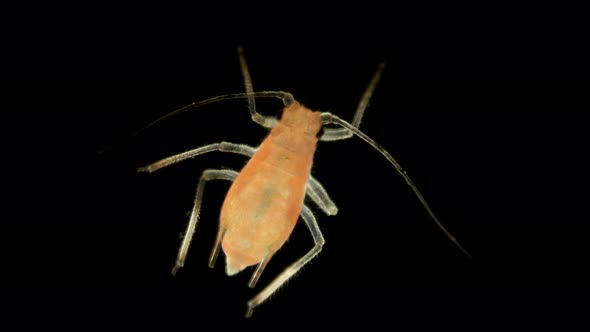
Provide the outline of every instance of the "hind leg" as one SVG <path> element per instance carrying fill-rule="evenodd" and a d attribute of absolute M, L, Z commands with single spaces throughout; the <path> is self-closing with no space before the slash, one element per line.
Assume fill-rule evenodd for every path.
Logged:
<path fill-rule="evenodd" d="M 302 210 L 301 215 L 312 235 L 315 245 L 309 252 L 288 267 L 282 272 L 267 286 L 258 294 L 247 303 L 248 308 L 246 313 L 246 317 L 250 317 L 253 313 L 253 309 L 264 302 L 278 289 L 292 277 L 304 266 L 316 256 L 320 252 L 325 241 L 315 218 L 307 206 L 304 206 Z"/>

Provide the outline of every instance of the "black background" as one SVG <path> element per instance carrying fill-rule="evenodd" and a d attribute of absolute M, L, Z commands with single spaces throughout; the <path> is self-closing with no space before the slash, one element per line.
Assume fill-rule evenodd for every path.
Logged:
<path fill-rule="evenodd" d="M 496 25 L 478 20 L 393 24 L 390 17 L 367 17 L 350 23 L 300 15 L 242 17 L 234 10 L 223 20 L 207 19 L 206 11 L 194 11 L 195 17 L 161 21 L 152 16 L 99 17 L 73 16 L 67 21 L 37 22 L 35 18 L 14 27 L 5 48 L 2 118 L 4 213 L 0 227 L 1 286 L 4 317 L 21 324 L 89 329 L 93 327 L 191 329 L 220 326 L 283 328 L 290 325 L 361 323 L 367 327 L 480 329 L 578 322 L 587 308 L 589 230 L 586 213 L 585 177 L 587 82 L 564 79 L 587 78 L 588 67 L 569 25 L 561 30 L 528 24 Z M 240 156 L 215 153 L 150 174 L 136 174 L 135 169 L 160 158 L 206 144 L 223 141 L 258 144 L 267 132 L 250 121 L 245 101 L 228 101 L 179 115 L 132 139 L 132 133 L 154 119 L 189 103 L 217 95 L 243 91 L 235 46 L 243 44 L 256 90 L 285 90 L 309 107 L 349 119 L 378 62 L 388 64 L 360 128 L 389 151 L 409 173 L 444 224 L 474 256 L 466 259 L 440 232 L 392 166 L 359 139 L 320 144 L 312 173 L 321 181 L 341 210 L 332 218 L 314 208 L 327 242 L 322 253 L 272 299 L 255 310 L 252 320 L 243 320 L 247 301 L 257 291 L 246 288 L 250 270 L 230 279 L 224 273 L 222 259 L 213 271 L 206 264 L 215 237 L 218 213 L 229 183 L 211 183 L 206 190 L 201 220 L 185 267 L 174 279 L 170 273 L 200 174 L 207 168 L 241 168 L 246 161 Z M 301 223 L 285 246 L 274 258 L 259 283 L 259 288 L 314 244 Z M 267 115 L 277 113 L 281 103 L 261 100 L 258 108 Z"/>

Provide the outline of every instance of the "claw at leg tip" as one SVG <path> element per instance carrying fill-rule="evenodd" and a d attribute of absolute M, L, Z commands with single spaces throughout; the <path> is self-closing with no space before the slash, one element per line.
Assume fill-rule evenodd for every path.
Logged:
<path fill-rule="evenodd" d="M 175 277 L 177 272 L 182 266 L 182 265 L 177 263 L 172 269 L 171 274 Z"/>
<path fill-rule="evenodd" d="M 151 172 L 151 168 L 148 166 L 144 166 L 146 167 L 140 167 L 136 170 L 139 172 L 144 172 L 149 173 Z"/>
<path fill-rule="evenodd" d="M 208 264 L 208 267 L 212 269 L 214 268 L 216 263 L 217 257 L 215 256 L 213 257 L 211 257 Z"/>
<path fill-rule="evenodd" d="M 246 311 L 245 318 L 250 318 L 252 316 L 253 310 L 253 305 L 252 307 L 249 303 L 248 305 L 247 312 Z"/>

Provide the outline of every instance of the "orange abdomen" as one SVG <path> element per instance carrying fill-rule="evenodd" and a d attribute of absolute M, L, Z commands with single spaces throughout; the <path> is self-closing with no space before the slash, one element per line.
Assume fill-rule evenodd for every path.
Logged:
<path fill-rule="evenodd" d="M 317 140 L 311 137 L 296 137 L 296 142 L 292 141 L 293 136 L 290 128 L 278 124 L 238 176 L 231 187 L 225 199 L 220 216 L 220 225 L 224 233 L 222 247 L 227 258 L 228 270 L 237 272 L 248 266 L 254 265 L 262 261 L 265 257 L 274 253 L 284 244 L 290 235 L 299 217 L 303 204 L 305 192 Z"/>

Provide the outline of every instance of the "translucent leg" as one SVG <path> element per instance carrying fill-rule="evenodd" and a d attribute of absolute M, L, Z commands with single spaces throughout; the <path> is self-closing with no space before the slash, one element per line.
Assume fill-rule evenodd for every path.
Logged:
<path fill-rule="evenodd" d="M 338 208 L 328 195 L 326 191 L 323 187 L 317 180 L 312 177 L 308 180 L 306 193 L 318 206 L 323 211 L 328 215 L 336 215 L 338 211 Z"/>
<path fill-rule="evenodd" d="M 191 214 L 188 226 L 178 253 L 175 265 L 172 270 L 172 274 L 175 275 L 179 268 L 183 267 L 185 262 L 189 247 L 197 225 L 205 186 L 206 182 L 210 180 L 224 180 L 233 181 L 237 176 L 238 172 L 231 170 L 214 170 L 210 169 L 204 171 L 199 181 L 194 205 Z M 213 250 L 214 254 L 218 250 L 219 245 L 216 240 L 216 245 Z"/>
<path fill-rule="evenodd" d="M 312 235 L 315 245 L 310 251 L 287 268 L 281 273 L 264 289 L 247 303 L 248 309 L 247 307 L 246 317 L 250 317 L 253 313 L 253 309 L 264 302 L 278 289 L 292 277 L 304 266 L 316 256 L 320 252 L 325 241 L 315 218 L 307 206 L 304 206 L 301 212 L 301 215 Z"/>
<path fill-rule="evenodd" d="M 256 148 L 243 144 L 239 144 L 227 142 L 221 142 L 204 146 L 191 150 L 174 155 L 155 162 L 147 166 L 138 168 L 138 172 L 146 172 L 151 173 L 160 169 L 203 154 L 216 151 L 240 154 L 248 157 L 252 157 L 256 151 Z M 323 187 L 314 177 L 309 177 L 306 193 L 323 211 L 329 215 L 335 215 L 338 210 L 333 201 L 332 201 Z"/>
<path fill-rule="evenodd" d="M 216 143 L 204 146 L 191 150 L 168 157 L 153 163 L 147 166 L 138 168 L 138 172 L 146 172 L 151 173 L 168 166 L 206 153 L 217 151 L 235 153 L 251 157 L 255 153 L 256 149 L 247 145 L 224 142 Z"/>

